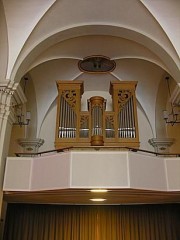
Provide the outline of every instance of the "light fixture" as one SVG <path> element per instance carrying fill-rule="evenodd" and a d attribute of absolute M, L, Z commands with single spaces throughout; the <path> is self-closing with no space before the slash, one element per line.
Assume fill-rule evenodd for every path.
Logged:
<path fill-rule="evenodd" d="M 102 202 L 106 200 L 107 199 L 101 198 L 94 198 L 89 200 L 92 200 L 90 201 L 97 202 Z"/>
<path fill-rule="evenodd" d="M 165 121 L 167 124 L 171 124 L 173 126 L 175 124 L 180 123 L 180 121 L 178 117 L 179 116 L 179 112 L 178 107 L 174 106 L 172 102 L 170 102 L 170 106 L 171 108 L 169 113 L 167 110 L 164 110 L 163 113 L 163 117 Z M 168 92 L 170 98 L 171 100 L 171 93 L 169 83 L 169 78 L 168 76 L 165 78 L 167 82 Z"/>
<path fill-rule="evenodd" d="M 28 110 L 26 113 L 26 119 L 23 113 L 22 115 L 22 111 L 18 114 L 17 115 L 17 122 L 14 123 L 14 125 L 19 125 L 21 127 L 24 125 L 29 125 L 31 117 L 31 114 Z"/>
<path fill-rule="evenodd" d="M 21 127 L 24 125 L 29 125 L 31 117 L 31 115 L 30 111 L 27 111 L 25 115 L 23 113 L 23 106 L 21 105 L 19 105 L 17 109 L 16 108 L 17 112 L 16 116 L 17 120 L 14 124 L 15 125 L 19 125 Z M 24 94 L 25 94 L 27 83 L 29 79 L 29 77 L 28 76 L 24 76 L 23 79 L 24 80 L 24 84 L 23 88 Z"/>
<path fill-rule="evenodd" d="M 106 189 L 92 189 L 89 191 L 96 193 L 104 193 L 109 191 Z"/>

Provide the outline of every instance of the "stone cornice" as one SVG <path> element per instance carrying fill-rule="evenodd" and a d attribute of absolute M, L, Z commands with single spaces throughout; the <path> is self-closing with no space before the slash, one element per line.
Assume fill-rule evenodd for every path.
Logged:
<path fill-rule="evenodd" d="M 12 124 L 15 120 L 15 106 L 21 105 L 25 103 L 27 100 L 25 95 L 19 83 L 15 83 L 10 81 L 8 82 L 0 82 L 0 118 L 2 119 L 6 119 Z"/>
<path fill-rule="evenodd" d="M 149 144 L 153 146 L 155 150 L 155 152 L 162 153 L 168 153 L 169 151 L 169 147 L 171 147 L 175 141 L 175 139 L 171 138 L 153 138 L 148 140 Z"/>
<path fill-rule="evenodd" d="M 0 82 L 0 93 L 7 96 L 7 97 L 9 96 L 13 96 L 13 97 L 12 101 L 14 105 L 18 105 L 23 104 L 27 101 L 26 97 L 19 83 L 15 83 L 10 81 L 8 82 Z"/>
<path fill-rule="evenodd" d="M 38 152 L 39 147 L 41 147 L 44 143 L 44 139 L 36 138 L 21 138 L 17 140 L 18 144 L 23 148 L 23 152 L 30 153 L 34 153 Z"/>

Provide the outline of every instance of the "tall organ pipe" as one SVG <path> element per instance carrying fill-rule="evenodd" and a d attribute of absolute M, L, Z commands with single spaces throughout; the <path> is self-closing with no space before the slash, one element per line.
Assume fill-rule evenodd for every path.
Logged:
<path fill-rule="evenodd" d="M 105 104 L 105 100 L 103 97 L 97 96 L 93 96 L 95 97 L 91 97 L 89 101 L 90 102 L 89 107 L 90 105 L 91 117 L 91 124 L 92 122 L 91 131 L 91 145 L 102 145 L 104 144 L 103 137 L 103 131 L 104 127 L 103 124 L 103 120 Z"/>

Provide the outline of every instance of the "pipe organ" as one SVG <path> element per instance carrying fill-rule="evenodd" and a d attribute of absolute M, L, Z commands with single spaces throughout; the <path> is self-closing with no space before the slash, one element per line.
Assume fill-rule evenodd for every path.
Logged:
<path fill-rule="evenodd" d="M 83 81 L 58 81 L 57 84 L 58 91 L 57 106 L 57 116 L 55 146 L 57 150 L 62 147 L 79 146 L 109 146 L 132 147 L 138 148 L 139 146 L 138 124 L 137 119 L 137 112 L 135 91 L 137 82 L 121 81 L 111 81 L 109 94 L 110 93 L 112 97 L 112 111 L 106 111 L 106 100 L 100 96 L 92 96 L 88 101 L 88 111 L 81 111 L 81 97 L 83 93 Z"/>

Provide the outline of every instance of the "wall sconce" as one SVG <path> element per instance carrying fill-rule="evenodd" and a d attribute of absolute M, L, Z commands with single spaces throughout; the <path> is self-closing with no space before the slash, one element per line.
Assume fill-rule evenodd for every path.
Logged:
<path fill-rule="evenodd" d="M 23 107 L 22 105 L 18 105 L 16 111 L 17 109 L 16 119 L 18 120 L 13 124 L 15 125 L 19 125 L 21 127 L 24 125 L 29 125 L 31 119 L 31 115 L 30 111 L 27 111 L 25 116 L 23 113 Z M 27 84 L 29 80 L 29 76 L 27 75 L 26 75 L 22 78 L 21 82 L 22 81 L 24 95 L 26 92 L 26 90 Z"/>
<path fill-rule="evenodd" d="M 21 127 L 24 125 L 29 125 L 31 117 L 31 114 L 28 110 L 26 113 L 26 117 L 24 120 L 24 116 L 21 112 L 18 116 L 17 114 L 17 122 L 14 123 L 14 125 L 19 125 Z"/>
<path fill-rule="evenodd" d="M 180 123 L 179 117 L 178 117 L 180 113 L 178 109 L 178 107 L 174 106 L 172 102 L 170 102 L 170 106 L 171 108 L 169 113 L 167 110 L 164 110 L 163 113 L 163 117 L 164 119 L 167 124 L 171 124 L 173 126 L 175 124 Z M 165 79 L 167 80 L 167 83 L 168 93 L 171 100 L 171 95 L 169 83 L 169 79 L 168 75 Z"/>

